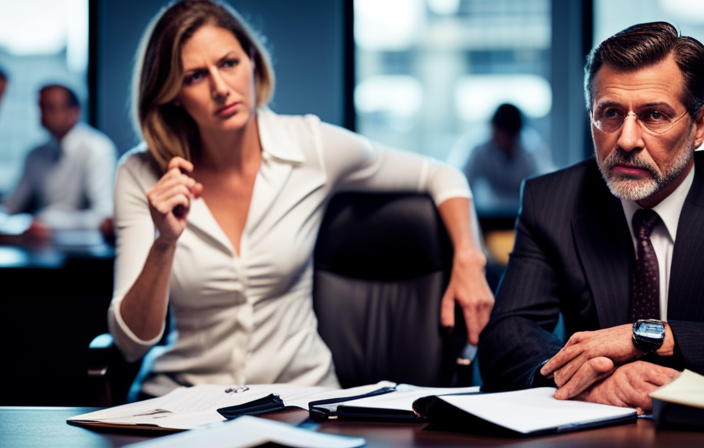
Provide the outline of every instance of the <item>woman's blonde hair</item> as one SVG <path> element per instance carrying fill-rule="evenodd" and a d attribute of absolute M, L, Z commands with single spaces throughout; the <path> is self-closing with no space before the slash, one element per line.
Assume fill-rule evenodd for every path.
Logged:
<path fill-rule="evenodd" d="M 145 31 L 137 54 L 133 82 L 133 121 L 137 132 L 141 134 L 155 160 L 164 172 L 170 159 L 178 156 L 190 161 L 193 153 L 199 149 L 200 139 L 196 123 L 182 107 L 175 106 L 173 102 L 181 88 L 183 80 L 183 70 L 181 58 L 181 47 L 203 25 L 213 25 L 231 31 L 255 65 L 255 90 L 257 108 L 266 105 L 273 95 L 275 80 L 270 55 L 257 35 L 234 9 L 224 3 L 213 0 L 182 0 L 165 7 L 154 18 Z"/>

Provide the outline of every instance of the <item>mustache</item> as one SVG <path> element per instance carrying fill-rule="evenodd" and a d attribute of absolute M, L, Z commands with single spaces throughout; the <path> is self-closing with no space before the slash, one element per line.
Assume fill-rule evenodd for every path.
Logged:
<path fill-rule="evenodd" d="M 654 178 L 658 178 L 660 173 L 649 163 L 639 157 L 639 153 L 635 152 L 628 152 L 621 150 L 617 150 L 604 160 L 604 166 L 609 169 L 611 169 L 615 166 L 621 164 L 627 165 L 642 169 L 646 171 Z"/>

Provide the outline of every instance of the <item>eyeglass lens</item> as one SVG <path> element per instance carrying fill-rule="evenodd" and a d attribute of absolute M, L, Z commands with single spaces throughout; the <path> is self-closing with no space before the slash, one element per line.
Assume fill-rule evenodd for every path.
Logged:
<path fill-rule="evenodd" d="M 629 115 L 633 115 L 641 125 L 653 133 L 660 134 L 667 132 L 682 118 L 688 113 L 686 112 L 673 119 L 661 112 L 654 110 L 650 110 L 637 114 L 631 111 L 627 115 L 612 109 L 598 110 L 593 112 L 592 119 L 596 127 L 604 132 L 610 133 L 619 130 Z"/>

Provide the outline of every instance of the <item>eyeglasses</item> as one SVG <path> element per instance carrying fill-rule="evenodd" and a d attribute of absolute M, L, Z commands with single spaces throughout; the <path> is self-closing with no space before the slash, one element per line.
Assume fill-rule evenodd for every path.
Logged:
<path fill-rule="evenodd" d="M 678 117 L 673 119 L 658 110 L 648 110 L 640 114 L 630 111 L 625 115 L 613 108 L 605 108 L 604 110 L 590 111 L 590 118 L 593 125 L 602 132 L 611 133 L 618 131 L 622 126 L 628 116 L 633 116 L 645 131 L 658 135 L 664 134 L 673 128 L 675 124 L 683 118 L 687 113 L 686 111 Z"/>

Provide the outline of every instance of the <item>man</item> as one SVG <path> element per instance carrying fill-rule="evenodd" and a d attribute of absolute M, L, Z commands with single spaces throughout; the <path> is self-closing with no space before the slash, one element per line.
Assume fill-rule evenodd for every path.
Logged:
<path fill-rule="evenodd" d="M 543 154 L 547 149 L 531 129 L 522 132 L 524 126 L 521 112 L 515 105 L 506 103 L 499 106 L 495 112 L 491 121 L 492 134 L 490 139 L 472 149 L 464 169 L 476 202 L 478 213 L 493 213 L 503 211 L 509 212 L 514 216 L 519 207 L 521 182 L 527 177 L 544 173 L 550 170 L 547 154 Z"/>
<path fill-rule="evenodd" d="M 555 383 L 557 399 L 575 399 L 636 408 L 642 413 L 651 409 L 649 393 L 675 378 L 684 367 L 704 374 L 704 237 L 704 153 L 693 151 L 704 142 L 704 46 L 694 39 L 683 37 L 669 24 L 660 22 L 633 26 L 606 40 L 590 54 L 585 71 L 585 89 L 596 158 L 524 183 L 514 250 L 498 292 L 491 320 L 480 338 L 479 361 L 486 390 L 527 388 Z M 561 312 L 569 339 L 565 345 L 552 333 Z"/>
<path fill-rule="evenodd" d="M 48 239 L 54 230 L 83 229 L 97 229 L 112 216 L 112 191 L 117 149 L 107 136 L 87 125 L 79 122 L 81 108 L 75 93 L 65 86 L 53 84 L 41 88 L 39 102 L 42 124 L 52 136 L 50 141 L 32 150 L 26 160 L 23 174 L 16 188 L 2 203 L 10 214 L 25 212 L 34 213 L 34 221 L 25 236 L 40 239 Z"/>
<path fill-rule="evenodd" d="M 0 103 L 2 102 L 2 98 L 6 89 L 8 81 L 7 80 L 7 76 L 3 70 L 1 66 L 0 68 Z"/>

